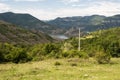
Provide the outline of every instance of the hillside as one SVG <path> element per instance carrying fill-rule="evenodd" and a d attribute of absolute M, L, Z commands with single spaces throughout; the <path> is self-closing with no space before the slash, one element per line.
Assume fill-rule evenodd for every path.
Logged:
<path fill-rule="evenodd" d="M 95 53 L 102 52 L 108 54 L 109 54 L 113 57 L 120 57 L 120 35 L 119 37 L 120 32 L 120 28 L 112 28 L 105 30 L 101 30 L 93 32 L 92 32 L 86 36 L 85 35 L 82 39 L 81 37 L 81 50 L 82 50 L 88 53 L 89 56 L 93 56 L 97 54 Z M 66 41 L 67 43 L 71 43 L 73 47 L 73 49 L 76 49 L 77 51 L 78 47 L 78 38 L 74 37 L 75 38 L 72 38 Z"/>
<path fill-rule="evenodd" d="M 5 21 L 0 21 L 0 42 L 6 43 L 5 42 L 16 44 L 31 44 L 42 43 L 51 42 L 53 39 L 47 35 L 40 32 L 26 30 L 19 27 L 10 23 L 4 22 Z"/>
<path fill-rule="evenodd" d="M 98 30 L 111 28 L 113 27 L 120 26 L 120 15 L 116 15 L 108 17 L 99 15 L 93 15 L 91 16 L 83 16 L 85 17 L 80 16 L 72 17 L 68 17 L 60 18 L 60 17 L 55 19 L 55 20 L 48 21 L 47 23 L 55 26 L 59 26 L 58 27 L 63 29 L 64 30 L 65 30 L 64 34 L 69 35 L 67 36 L 77 35 L 78 27 L 82 28 L 81 29 L 81 31 L 86 32 L 84 33 Z"/>
<path fill-rule="evenodd" d="M 80 27 L 84 26 L 82 27 L 89 25 L 87 24 L 91 25 L 89 24 L 94 25 L 100 24 L 100 21 L 104 19 L 105 17 L 106 16 L 93 15 L 91 16 L 87 16 L 81 17 L 83 16 L 68 17 L 61 18 L 59 17 L 54 20 L 48 21 L 49 24 L 59 26 L 57 27 L 61 27 L 65 29 L 72 27 L 79 27 L 80 26 Z M 79 25 L 83 25 L 81 26 Z"/>
<path fill-rule="evenodd" d="M 14 13 L 10 12 L 5 12 L 7 13 L 0 13 L 0 20 L 4 20 L 3 21 L 11 23 L 22 27 L 28 29 L 33 30 L 37 30 L 47 33 L 52 33 L 53 31 L 53 33 L 57 31 L 55 30 L 57 30 L 55 26 L 52 26 L 40 20 L 29 14 Z"/>
<path fill-rule="evenodd" d="M 63 34 L 71 37 L 73 36 L 77 36 L 78 34 L 78 27 L 80 27 L 82 32 L 84 33 L 82 34 L 84 34 L 88 32 L 96 31 L 97 30 L 106 29 L 118 26 L 120 26 L 120 15 L 116 15 L 108 17 L 100 15 L 83 16 L 66 17 L 62 18 L 59 17 L 53 20 L 47 21 L 45 22 L 38 19 L 29 14 L 23 14 L 17 13 L 7 12 L 5 13 L 0 13 L 0 20 L 2 20 L 19 26 L 27 29 L 33 30 L 37 30 L 48 34 L 52 34 L 54 35 L 59 34 L 57 35 L 62 34 L 63 36 Z"/>

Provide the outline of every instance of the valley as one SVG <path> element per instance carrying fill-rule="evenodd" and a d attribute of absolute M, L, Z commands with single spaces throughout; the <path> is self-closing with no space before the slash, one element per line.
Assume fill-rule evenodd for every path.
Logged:
<path fill-rule="evenodd" d="M 55 19 L 46 21 L 43 21 L 29 14 L 15 13 L 11 12 L 7 12 L 5 13 L 0 13 L 0 20 L 14 24 L 26 29 L 33 30 L 41 31 L 42 32 L 48 34 L 57 35 L 55 34 L 60 35 L 62 35 L 60 34 L 65 35 L 71 37 L 78 36 L 78 29 L 80 26 L 83 35 L 89 33 L 87 32 L 92 32 L 98 30 L 102 30 L 111 28 L 118 27 L 120 26 L 120 15 L 118 14 L 111 16 L 105 17 L 107 16 L 99 15 L 82 16 L 63 17 L 59 17 Z"/>
<path fill-rule="evenodd" d="M 107 17 L 98 15 L 86 16 L 83 17 L 79 16 L 75 17 L 57 18 L 55 20 L 45 21 L 40 20 L 32 16 L 33 15 L 25 14 L 8 12 L 6 13 L 0 13 L 0 80 L 69 80 L 104 80 L 120 80 L 119 76 L 120 60 L 120 22 L 119 23 L 120 16 L 116 15 L 111 17 Z M 81 28 L 81 32 L 80 45 L 79 43 L 78 30 L 79 26 Z M 78 49 L 79 44 L 80 46 L 80 50 L 78 50 Z"/>

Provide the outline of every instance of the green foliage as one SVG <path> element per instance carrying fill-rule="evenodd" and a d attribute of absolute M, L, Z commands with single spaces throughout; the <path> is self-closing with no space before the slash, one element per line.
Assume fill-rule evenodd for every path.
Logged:
<path fill-rule="evenodd" d="M 74 58 L 72 57 L 77 57 L 79 55 L 78 51 L 74 50 L 68 50 L 70 51 L 63 52 L 62 55 L 63 57 Z"/>
<path fill-rule="evenodd" d="M 1 51 L 0 49 L 0 62 L 3 62 L 4 60 L 4 56 L 2 52 Z"/>
<path fill-rule="evenodd" d="M 101 52 L 97 52 L 95 56 L 96 59 L 99 64 L 105 64 L 110 62 L 111 55 L 108 53 L 107 53 L 100 51 Z"/>
<path fill-rule="evenodd" d="M 76 49 L 78 48 L 78 39 L 77 39 L 74 37 L 69 40 L 71 41 L 69 41 L 73 48 Z"/>
<path fill-rule="evenodd" d="M 35 56 L 33 57 L 32 55 L 32 61 L 41 61 L 45 59 L 45 57 L 43 56 Z"/>
<path fill-rule="evenodd" d="M 9 62 L 10 61 L 16 63 L 22 62 L 26 62 L 32 59 L 30 58 L 32 57 L 29 57 L 25 49 L 24 48 L 16 47 L 10 44 L 6 43 L 4 44 L 0 44 L 0 56 L 1 54 L 0 61 L 3 62 Z"/>
<path fill-rule="evenodd" d="M 0 21 L 0 42 L 5 43 L 5 42 L 14 44 L 19 45 L 32 45 L 38 43 L 46 43 L 54 41 L 51 37 L 46 34 L 43 33 L 39 31 L 33 30 L 29 30 L 21 28 L 20 27 L 13 24 L 2 21 Z"/>
<path fill-rule="evenodd" d="M 79 57 L 81 58 L 88 59 L 89 58 L 88 53 L 87 53 L 84 51 L 79 51 Z"/>
<path fill-rule="evenodd" d="M 43 48 L 43 52 L 45 55 L 49 54 L 54 51 L 55 52 L 57 52 L 57 49 L 55 45 L 53 44 L 48 43 L 50 44 L 45 44 Z"/>
<path fill-rule="evenodd" d="M 70 58 L 78 56 L 78 51 L 74 50 L 70 50 L 69 52 L 68 50 L 69 56 L 68 57 Z"/>
<path fill-rule="evenodd" d="M 10 56 L 8 57 L 12 58 L 9 60 L 13 60 L 11 61 L 15 63 L 22 62 L 27 62 L 27 56 L 26 51 L 22 50 L 24 49 L 17 48 L 15 49 L 11 52 L 10 51 Z"/>
<path fill-rule="evenodd" d="M 65 42 L 62 47 L 62 51 L 65 52 L 67 52 L 74 49 L 73 45 L 69 42 Z"/>
<path fill-rule="evenodd" d="M 47 43 L 49 44 L 45 44 L 42 49 L 42 51 L 44 54 L 45 55 L 49 55 L 49 57 L 53 57 L 56 56 L 57 57 L 59 53 L 60 50 L 58 45 L 53 43 Z"/>
<path fill-rule="evenodd" d="M 34 46 L 29 49 L 28 54 L 32 57 L 34 61 L 38 60 L 42 60 L 46 58 L 52 58 L 50 57 L 56 58 L 60 58 L 61 56 L 60 52 L 61 53 L 60 45 L 56 43 L 47 43 L 45 44 L 39 44 Z"/>
<path fill-rule="evenodd" d="M 55 52 L 56 51 L 53 51 L 47 56 L 51 58 L 51 57 L 56 58 L 56 59 L 61 58 L 62 54 L 61 56 L 61 51 Z"/>
<path fill-rule="evenodd" d="M 108 47 L 108 51 L 109 50 L 111 55 L 114 57 L 120 57 L 120 41 L 113 41 L 113 43 L 112 41 Z"/>
<path fill-rule="evenodd" d="M 44 54 L 42 50 L 42 49 L 44 45 L 40 44 L 39 45 L 35 45 L 32 47 L 30 47 L 30 48 L 27 52 L 29 56 L 31 56 L 33 61 L 43 60 L 44 58 L 43 54 L 44 56 Z"/>
<path fill-rule="evenodd" d="M 25 62 L 33 60 L 34 61 L 39 61 L 44 59 L 53 58 L 72 58 L 77 57 L 85 59 L 88 59 L 90 57 L 95 57 L 98 63 L 109 63 L 111 57 L 120 57 L 120 37 L 118 35 L 120 32 L 120 28 L 112 28 L 114 29 L 105 30 L 96 32 L 89 34 L 93 36 L 92 38 L 87 38 L 81 39 L 81 51 L 78 51 L 78 38 L 71 38 L 62 42 L 58 43 L 54 43 L 38 44 L 32 46 L 14 45 L 7 43 L 0 43 L 0 62 L 15 62 L 13 63 Z"/>
<path fill-rule="evenodd" d="M 53 64 L 56 66 L 62 65 L 61 64 L 61 63 L 57 61 Z"/>
<path fill-rule="evenodd" d="M 83 51 L 74 50 L 70 50 L 66 52 L 63 52 L 62 55 L 63 57 L 72 58 L 77 57 L 86 59 L 89 58 L 88 54 L 87 53 Z"/>
<path fill-rule="evenodd" d="M 98 63 L 109 63 L 112 56 L 113 57 L 120 57 L 120 35 L 119 37 L 120 32 L 120 28 L 113 28 L 106 30 L 102 30 L 94 32 L 88 35 L 83 38 L 85 39 L 81 39 L 81 51 L 76 54 L 80 54 L 79 55 L 79 57 L 82 58 L 95 57 Z M 74 47 L 71 49 L 77 50 L 78 44 L 78 38 L 72 38 L 66 41 L 71 44 L 73 44 L 70 46 Z M 69 50 L 70 51 L 68 51 L 65 53 L 63 54 L 68 57 L 68 55 L 69 57 L 71 53 L 73 53 L 73 52 Z M 90 37 L 86 37 L 89 36 L 93 36 L 89 38 Z M 71 54 L 74 55 L 75 55 L 75 54 Z"/>
<path fill-rule="evenodd" d="M 69 53 L 67 52 L 62 52 L 62 57 L 66 57 L 65 58 L 69 56 Z"/>

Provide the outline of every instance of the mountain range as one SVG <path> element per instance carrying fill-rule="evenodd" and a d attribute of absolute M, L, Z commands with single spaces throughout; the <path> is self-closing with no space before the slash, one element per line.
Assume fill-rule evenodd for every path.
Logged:
<path fill-rule="evenodd" d="M 100 15 L 94 15 L 90 16 L 85 16 L 81 17 L 83 16 L 68 17 L 61 18 L 59 17 L 53 20 L 48 21 L 47 23 L 51 25 L 58 26 L 58 28 L 62 28 L 64 30 L 64 34 L 68 35 L 69 36 L 73 36 L 77 35 L 78 31 L 79 26 L 80 27 L 82 32 L 87 33 L 85 32 L 90 32 L 98 30 L 112 28 L 112 27 L 116 27 L 120 26 L 120 15 L 116 15 L 108 17 Z"/>
<path fill-rule="evenodd" d="M 111 28 L 120 26 L 120 16 L 119 14 L 112 16 L 107 17 L 102 15 L 97 15 L 85 16 L 81 16 L 65 17 L 61 18 L 59 17 L 53 20 L 45 21 L 40 20 L 29 14 L 14 13 L 10 12 L 5 12 L 7 13 L 0 13 L 0 20 L 17 25 L 23 28 L 35 31 L 42 32 L 48 34 L 52 34 L 54 35 L 59 34 L 66 35 L 71 37 L 73 36 L 77 36 L 78 34 L 78 30 L 79 26 L 81 28 L 81 32 L 84 34 L 90 32 L 98 30 Z"/>
<path fill-rule="evenodd" d="M 7 13 L 0 13 L 0 20 L 2 20 L 16 25 L 20 26 L 20 27 L 32 30 L 36 30 L 46 33 L 56 32 L 57 28 L 58 27 L 52 26 L 49 24 L 45 23 L 45 22 L 40 20 L 29 14 L 17 13 L 9 12 L 5 12 Z"/>

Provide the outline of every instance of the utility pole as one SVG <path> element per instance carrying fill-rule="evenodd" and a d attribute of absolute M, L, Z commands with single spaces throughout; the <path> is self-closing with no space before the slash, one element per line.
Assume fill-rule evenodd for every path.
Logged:
<path fill-rule="evenodd" d="M 80 51 L 80 27 L 79 29 L 79 38 L 78 47 L 78 51 Z"/>

